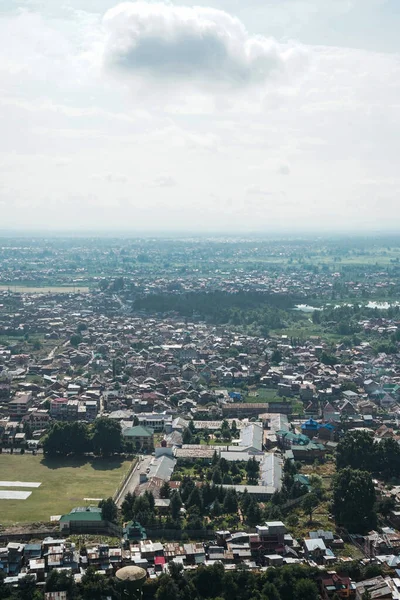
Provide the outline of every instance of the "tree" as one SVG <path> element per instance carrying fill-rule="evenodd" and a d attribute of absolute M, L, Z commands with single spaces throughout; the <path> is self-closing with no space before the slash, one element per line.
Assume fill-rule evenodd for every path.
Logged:
<path fill-rule="evenodd" d="M 221 435 L 224 440 L 229 441 L 231 440 L 231 431 L 228 423 L 225 419 L 222 423 L 221 428 Z"/>
<path fill-rule="evenodd" d="M 219 458 L 216 450 L 214 450 L 214 451 L 211 464 L 212 464 L 213 468 L 214 467 L 218 464 L 219 460 Z"/>
<path fill-rule="evenodd" d="M 164 481 L 160 489 L 160 498 L 164 499 L 168 499 L 170 496 L 170 487 L 168 481 Z"/>
<path fill-rule="evenodd" d="M 259 504 L 253 499 L 251 498 L 250 504 L 249 504 L 247 509 L 246 514 L 247 521 L 250 526 L 254 526 L 258 524 L 260 524 L 262 515 L 261 512 Z"/>
<path fill-rule="evenodd" d="M 66 423 L 56 422 L 47 433 L 43 439 L 43 452 L 47 455 L 52 456 L 61 455 L 66 456 L 70 454 L 75 454 L 80 455 L 90 451 L 92 447 L 89 435 L 89 426 L 85 423 L 76 421 L 71 423 Z"/>
<path fill-rule="evenodd" d="M 201 513 L 203 507 L 203 503 L 200 491 L 198 487 L 196 485 L 192 491 L 189 497 L 187 502 L 187 506 L 188 508 L 193 507 L 193 506 L 198 508 Z"/>
<path fill-rule="evenodd" d="M 174 520 L 178 519 L 180 515 L 180 510 L 182 507 L 182 501 L 179 492 L 175 491 L 174 491 L 171 496 L 170 508 L 171 510 L 171 515 Z"/>
<path fill-rule="evenodd" d="M 70 338 L 70 344 L 75 348 L 79 346 L 79 345 L 82 341 L 82 336 L 79 334 L 73 334 Z"/>
<path fill-rule="evenodd" d="M 222 482 L 222 476 L 221 471 L 218 467 L 214 469 L 212 477 L 212 482 L 215 484 L 221 484 Z"/>
<path fill-rule="evenodd" d="M 279 593 L 276 587 L 273 583 L 269 582 L 268 582 L 263 586 L 262 593 L 263 600 L 281 600 L 280 594 Z"/>
<path fill-rule="evenodd" d="M 384 479 L 397 478 L 400 474 L 400 445 L 394 438 L 384 438 L 377 446 L 376 455 L 377 465 L 377 469 L 382 475 Z"/>
<path fill-rule="evenodd" d="M 318 589 L 316 583 L 310 579 L 301 579 L 295 583 L 293 597 L 294 600 L 318 600 L 319 598 Z"/>
<path fill-rule="evenodd" d="M 168 562 L 168 567 L 169 573 L 172 579 L 177 582 L 181 579 L 183 571 L 183 567 L 182 564 L 177 563 L 173 561 Z"/>
<path fill-rule="evenodd" d="M 180 598 L 179 588 L 176 582 L 168 575 L 163 574 L 160 578 L 158 588 L 155 596 L 156 600 L 175 600 Z"/>
<path fill-rule="evenodd" d="M 392 497 L 385 497 L 381 499 L 383 500 L 378 501 L 376 505 L 376 511 L 386 518 L 388 517 L 391 511 L 395 509 L 396 503 L 395 499 L 391 496 Z"/>
<path fill-rule="evenodd" d="M 327 353 L 328 352 L 323 351 L 321 355 L 321 359 L 320 359 L 322 363 L 328 366 L 334 366 L 338 361 L 335 356 Z"/>
<path fill-rule="evenodd" d="M 191 431 L 190 428 L 185 428 L 183 431 L 182 436 L 182 440 L 184 444 L 191 444 L 192 442 L 193 436 Z"/>
<path fill-rule="evenodd" d="M 113 579 L 109 577 L 99 574 L 93 566 L 89 566 L 86 570 L 79 585 L 80 596 L 81 596 L 83 600 L 102 600 L 106 597 L 118 597 L 113 588 Z"/>
<path fill-rule="evenodd" d="M 323 481 L 322 479 L 319 475 L 313 474 L 309 476 L 309 482 L 311 487 L 311 491 L 321 500 L 324 494 L 323 485 Z"/>
<path fill-rule="evenodd" d="M 271 363 L 274 365 L 278 365 L 282 360 L 282 353 L 277 349 L 276 349 L 272 352 L 271 359 Z"/>
<path fill-rule="evenodd" d="M 257 484 L 257 482 L 259 474 L 259 462 L 255 459 L 254 455 L 251 459 L 249 458 L 246 464 L 246 468 L 247 478 L 249 484 Z"/>
<path fill-rule="evenodd" d="M 241 496 L 241 506 L 242 510 L 246 515 L 248 507 L 250 504 L 252 499 L 247 489 L 248 488 L 245 488 L 243 493 Z"/>
<path fill-rule="evenodd" d="M 351 469 L 350 467 L 346 467 L 337 474 L 334 481 L 333 492 L 333 504 L 332 508 L 337 524 L 341 525 L 353 533 L 363 533 L 372 529 L 376 523 L 376 515 L 374 511 L 375 495 L 375 491 L 371 476 L 368 472 L 364 471 Z"/>
<path fill-rule="evenodd" d="M 92 438 L 94 450 L 97 454 L 104 456 L 120 452 L 122 445 L 122 436 L 120 423 L 111 419 L 104 417 L 100 417 L 94 421 L 93 430 L 93 438 Z"/>
<path fill-rule="evenodd" d="M 99 508 L 101 508 L 101 512 L 102 520 L 111 522 L 112 523 L 116 523 L 118 518 L 118 509 L 116 504 L 110 496 L 109 498 L 101 500 L 98 505 Z"/>
<path fill-rule="evenodd" d="M 45 592 L 55 592 L 66 591 L 68 596 L 72 598 L 77 595 L 76 584 L 75 585 L 73 574 L 63 571 L 58 571 L 57 569 L 53 569 L 48 575 L 46 579 L 45 588 Z"/>
<path fill-rule="evenodd" d="M 318 497 L 315 493 L 311 492 L 305 495 L 303 500 L 302 503 L 302 507 L 305 513 L 309 515 L 309 520 L 311 524 L 312 521 L 312 516 L 313 512 L 318 505 L 319 501 Z"/>
<path fill-rule="evenodd" d="M 224 512 L 229 514 L 233 514 L 237 513 L 238 509 L 238 504 L 237 497 L 236 493 L 234 489 L 228 489 L 226 493 L 223 506 L 224 508 Z"/>
<path fill-rule="evenodd" d="M 121 509 L 124 520 L 127 521 L 131 520 L 133 516 L 133 507 L 135 500 L 135 495 L 130 492 L 128 492 L 125 496 L 121 506 Z"/>
<path fill-rule="evenodd" d="M 144 494 L 144 496 L 147 500 L 149 505 L 149 510 L 152 512 L 154 512 L 155 508 L 155 499 L 152 491 L 150 490 L 146 490 Z"/>
<path fill-rule="evenodd" d="M 338 470 L 347 467 L 371 472 L 375 469 L 377 456 L 375 443 L 372 435 L 364 430 L 348 431 L 338 445 L 336 455 L 336 465 Z"/>
<path fill-rule="evenodd" d="M 214 501 L 211 512 L 213 517 L 219 517 L 222 513 L 222 509 L 221 505 L 218 500 L 218 498 Z"/>
<path fill-rule="evenodd" d="M 229 471 L 229 465 L 228 461 L 224 458 L 222 457 L 219 462 L 219 469 L 220 469 L 222 474 L 227 474 Z"/>

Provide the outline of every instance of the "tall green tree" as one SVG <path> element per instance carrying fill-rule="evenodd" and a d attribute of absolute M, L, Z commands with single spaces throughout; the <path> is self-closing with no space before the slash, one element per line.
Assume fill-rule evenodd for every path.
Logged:
<path fill-rule="evenodd" d="M 375 490 L 370 473 L 364 471 L 351 469 L 352 468 L 348 467 L 339 471 L 334 480 L 333 493 L 333 502 L 332 509 L 337 524 L 343 526 L 351 532 L 361 534 L 372 529 L 376 524 L 376 515 L 374 511 L 375 497 Z"/>
<path fill-rule="evenodd" d="M 171 498 L 170 497 L 170 487 L 168 481 L 164 481 L 160 489 L 160 498 L 165 499 Z"/>
<path fill-rule="evenodd" d="M 229 488 L 226 493 L 223 505 L 224 511 L 225 512 L 229 514 L 236 514 L 238 510 L 238 504 L 237 495 L 234 489 L 233 488 Z"/>
<path fill-rule="evenodd" d="M 183 430 L 182 436 L 182 440 L 184 444 L 191 444 L 193 440 L 193 435 L 189 427 Z"/>
<path fill-rule="evenodd" d="M 319 595 L 317 586 L 315 582 L 309 579 L 301 579 L 295 583 L 293 593 L 293 600 L 319 600 Z"/>
<path fill-rule="evenodd" d="M 377 446 L 376 454 L 377 460 L 377 469 L 382 475 L 384 479 L 397 478 L 400 476 L 400 446 L 396 439 L 390 438 L 384 438 Z"/>
<path fill-rule="evenodd" d="M 108 456 L 111 454 L 120 452 L 122 447 L 122 436 L 120 423 L 111 419 L 104 417 L 100 417 L 94 421 L 93 428 L 93 435 L 92 440 L 95 453 L 104 456 Z"/>
<path fill-rule="evenodd" d="M 371 472 L 375 470 L 377 454 L 377 448 L 374 442 L 373 436 L 364 430 L 348 431 L 338 445 L 336 455 L 336 465 L 338 470 L 347 467 Z"/>
<path fill-rule="evenodd" d="M 118 519 L 118 509 L 116 504 L 110 496 L 109 498 L 101 500 L 98 505 L 99 508 L 101 508 L 101 515 L 103 520 L 108 521 L 112 523 L 116 523 Z"/>
<path fill-rule="evenodd" d="M 302 503 L 302 507 L 306 514 L 308 514 L 310 523 L 312 522 L 312 516 L 315 509 L 318 506 L 319 502 L 318 496 L 315 493 L 311 492 L 305 495 L 303 500 Z"/>
<path fill-rule="evenodd" d="M 43 453 L 50 456 L 75 454 L 80 455 L 91 451 L 92 446 L 89 434 L 89 428 L 86 423 L 75 421 L 77 422 L 56 422 L 51 428 L 45 436 L 43 440 Z"/>
<path fill-rule="evenodd" d="M 172 494 L 171 496 L 171 500 L 170 505 L 171 515 L 174 520 L 178 519 L 180 515 L 180 510 L 182 507 L 182 501 L 179 493 L 175 490 Z"/>

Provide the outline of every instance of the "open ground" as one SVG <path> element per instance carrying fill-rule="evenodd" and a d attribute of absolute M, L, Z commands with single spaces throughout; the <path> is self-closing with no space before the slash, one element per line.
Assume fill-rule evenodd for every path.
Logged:
<path fill-rule="evenodd" d="M 118 458 L 112 459 L 63 458 L 49 459 L 39 456 L 2 454 L 0 458 L 0 471 L 2 480 L 11 481 L 32 481 L 41 482 L 41 486 L 33 490 L 29 498 L 25 500 L 0 500 L 0 525 L 10 525 L 19 523 L 48 522 L 51 515 L 60 515 L 69 512 L 73 507 L 85 505 L 84 497 L 101 498 L 112 496 L 129 468 L 130 461 L 122 461 Z"/>
<path fill-rule="evenodd" d="M 23 293 L 89 293 L 89 287 L 76 285 L 77 286 L 43 286 L 41 287 L 15 285 L 11 284 L 9 285 L 0 285 L 0 291 L 9 291 Z"/>

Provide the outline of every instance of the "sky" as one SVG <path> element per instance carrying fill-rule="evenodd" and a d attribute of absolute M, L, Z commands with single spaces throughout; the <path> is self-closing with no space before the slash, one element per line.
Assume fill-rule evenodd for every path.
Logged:
<path fill-rule="evenodd" d="M 313 231 L 394 231 L 400 226 L 400 41 L 400 0 L 198 0 L 196 6 L 185 0 L 164 3 L 139 1 L 116 3 L 110 0 L 0 0 L 0 229 L 8 230 L 226 231 Z"/>

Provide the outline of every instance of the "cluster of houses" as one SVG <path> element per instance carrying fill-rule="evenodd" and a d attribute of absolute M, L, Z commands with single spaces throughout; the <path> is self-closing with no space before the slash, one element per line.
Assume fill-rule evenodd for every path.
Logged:
<path fill-rule="evenodd" d="M 11 328 L 40 333 L 49 340 L 49 350 L 26 354 L 16 353 L 12 345 L 0 346 L 0 434 L 6 444 L 22 445 L 26 431 L 36 440 L 56 420 L 81 420 L 92 422 L 99 414 L 130 421 L 132 414 L 139 416 L 140 426 L 158 431 L 157 415 L 180 416 L 197 420 L 215 420 L 222 417 L 239 419 L 256 417 L 263 412 L 285 414 L 293 418 L 301 414 L 336 426 L 346 421 L 346 427 L 365 426 L 376 428 L 385 423 L 395 423 L 399 414 L 400 372 L 395 355 L 376 354 L 366 341 L 352 348 L 337 344 L 334 354 L 335 364 L 327 366 L 322 359 L 328 347 L 318 339 L 298 343 L 286 337 L 271 339 L 235 334 L 225 328 L 198 323 L 184 323 L 175 318 L 155 319 L 108 313 L 106 298 L 99 295 L 66 296 L 63 301 L 53 296 L 23 297 L 17 311 L 0 316 Z M 152 443 L 144 440 L 148 436 L 144 430 L 133 431 L 129 433 L 150 448 Z M 329 428 L 319 432 L 322 436 L 335 438 Z M 272 360 L 277 350 L 281 359 L 277 365 Z M 289 445 L 289 437 L 281 443 Z"/>
<path fill-rule="evenodd" d="M 224 327 L 184 322 L 171 316 L 163 319 L 132 315 L 119 298 L 107 293 L 76 295 L 11 295 L 16 301 L 0 311 L 0 333 L 17 335 L 15 343 L 0 346 L 0 447 L 35 451 L 43 434 L 56 421 L 93 421 L 100 415 L 120 423 L 122 435 L 141 454 L 155 454 L 145 472 L 141 473 L 136 492 L 153 491 L 159 511 L 167 508 L 168 500 L 158 497 L 163 482 L 179 487 L 173 476 L 179 461 L 209 464 L 215 453 L 229 462 L 255 460 L 260 464 L 257 485 L 224 484 L 241 492 L 246 490 L 260 501 L 266 501 L 281 488 L 283 459 L 313 462 L 334 451 L 341 434 L 347 429 L 362 428 L 371 431 L 377 440 L 390 436 L 399 441 L 400 369 L 396 355 L 377 354 L 367 341 L 349 348 L 341 343 L 332 348 L 317 338 L 299 343 L 284 336 L 270 339 L 234 333 Z M 229 570 L 244 562 L 251 570 L 299 562 L 318 564 L 327 571 L 338 561 L 336 552 L 344 542 L 330 531 L 310 532 L 306 540 L 295 540 L 288 534 L 283 522 L 268 522 L 247 533 L 217 532 L 215 539 L 203 543 L 151 542 L 138 523 L 126 526 L 122 543 L 114 548 L 103 544 L 81 550 L 65 540 L 54 539 L 35 544 L 10 543 L 0 550 L 0 569 L 6 573 L 6 583 L 16 586 L 25 574 L 34 574 L 40 585 L 53 568 L 70 570 L 78 580 L 89 564 L 110 576 L 119 567 L 132 564 L 143 566 L 152 578 L 163 572 L 172 560 L 187 568 L 221 561 Z M 384 577 L 356 583 L 331 571 L 320 579 L 322 597 L 362 598 L 366 590 L 375 598 L 400 598 L 400 578 Z M 369 560 L 385 563 L 390 569 L 399 569 L 400 543 L 396 530 L 388 530 L 356 540 Z M 100 508 L 77 508 L 60 518 L 60 534 L 99 532 L 103 526 Z M 46 346 L 29 353 L 19 352 L 19 337 L 36 334 L 46 340 Z M 395 332 L 393 323 L 371 319 L 362 325 L 382 335 Z M 196 432 L 207 432 L 207 440 L 185 442 L 186 431 L 191 427 Z M 238 433 L 224 440 L 221 433 L 226 425 Z M 394 528 L 400 524 L 400 511 L 393 510 L 391 516 Z M 277 282 L 288 289 L 290 277 L 284 276 Z"/>
<path fill-rule="evenodd" d="M 145 569 L 150 580 L 168 571 L 171 563 L 179 564 L 184 569 L 193 569 L 200 565 L 208 566 L 221 562 L 226 570 L 236 569 L 241 564 L 252 570 L 262 571 L 271 567 L 294 564 L 304 564 L 320 567 L 321 573 L 317 580 L 321 597 L 325 600 L 335 597 L 362 600 L 367 589 L 374 600 L 398 599 L 400 595 L 400 582 L 398 564 L 400 560 L 398 556 L 377 555 L 370 559 L 364 559 L 364 563 L 385 564 L 392 575 L 374 577 L 356 583 L 350 577 L 341 575 L 340 563 L 344 566 L 352 558 L 334 555 L 344 546 L 343 540 L 330 531 L 311 531 L 304 540 L 296 540 L 288 533 L 283 521 L 270 521 L 256 527 L 252 533 L 223 531 L 217 531 L 212 539 L 202 542 L 154 542 L 147 538 L 146 531 L 137 524 L 131 523 L 126 526 L 119 544 L 99 543 L 75 543 L 62 538 L 46 538 L 42 541 L 31 543 L 10 542 L 0 549 L 0 569 L 5 573 L 4 584 L 15 587 L 21 586 L 26 575 L 33 576 L 38 586 L 44 586 L 47 577 L 54 569 L 72 574 L 76 582 L 80 581 L 87 568 L 92 566 L 100 574 L 113 577 L 116 571 L 123 566 L 135 565 Z M 64 595 L 58 596 L 63 600 L 68 596 Z M 51 596 L 46 596 L 46 600 L 51 600 Z"/>
<path fill-rule="evenodd" d="M 82 239 L 77 240 L 53 239 L 4 239 L 0 251 L 1 270 L 0 282 L 4 287 L 9 286 L 10 292 L 3 292 L 6 298 L 18 285 L 45 286 L 69 286 L 77 291 L 88 285 L 95 288 L 144 293 L 164 293 L 174 291 L 201 291 L 205 289 L 220 289 L 228 291 L 249 290 L 285 293 L 331 299 L 332 295 L 342 293 L 345 298 L 353 297 L 360 298 L 394 296 L 398 290 L 396 277 L 387 273 L 379 263 L 366 265 L 361 257 L 359 265 L 353 262 L 360 250 L 318 240 L 290 240 L 217 238 L 176 240 L 171 245 L 170 240 L 152 239 Z M 332 263 L 314 264 L 314 257 L 334 258 Z M 353 265 L 338 265 L 342 259 L 351 256 Z M 345 276 L 346 268 L 352 270 L 351 276 Z M 370 247 L 361 249 L 370 256 Z"/>

